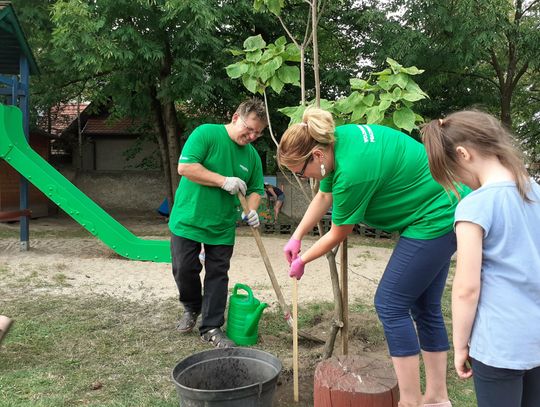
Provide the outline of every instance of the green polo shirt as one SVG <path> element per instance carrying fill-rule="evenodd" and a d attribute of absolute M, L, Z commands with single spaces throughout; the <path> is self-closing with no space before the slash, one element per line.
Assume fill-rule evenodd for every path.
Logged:
<path fill-rule="evenodd" d="M 335 160 L 335 169 L 329 176 L 322 180 L 320 186 L 320 191 L 332 193 L 333 197 L 332 221 L 338 225 L 346 225 L 364 223 L 376 228 L 391 232 L 396 231 L 406 237 L 418 239 L 430 239 L 438 237 L 452 230 L 454 215 L 457 199 L 445 191 L 442 186 L 433 180 L 428 165 L 427 155 L 422 144 L 405 134 L 393 129 L 378 125 L 351 125 L 338 126 L 335 133 L 336 139 L 334 148 Z"/>
<path fill-rule="evenodd" d="M 175 201 L 170 215 L 169 226 L 172 233 L 179 236 L 200 242 L 213 245 L 233 245 L 235 238 L 238 198 L 217 187 L 205 186 L 191 181 L 183 176 L 175 195 Z M 232 140 L 228 134 L 224 125 L 210 124 L 205 124 L 196 128 L 192 133 L 185 144 L 178 162 L 184 164 L 198 163 L 210 171 L 229 177 L 239 177 L 247 183 L 247 195 L 254 193 L 264 195 L 262 166 L 260 158 L 255 148 L 251 145 L 240 146 Z"/>

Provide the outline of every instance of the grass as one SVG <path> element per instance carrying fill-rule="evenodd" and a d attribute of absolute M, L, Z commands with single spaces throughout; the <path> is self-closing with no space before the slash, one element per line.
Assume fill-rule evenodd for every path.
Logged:
<path fill-rule="evenodd" d="M 141 406 L 178 406 L 178 399 L 170 375 L 172 369 L 178 361 L 189 355 L 208 349 L 207 345 L 200 342 L 196 333 L 185 336 L 180 335 L 173 329 L 179 313 L 177 300 L 165 300 L 143 303 L 106 295 L 82 294 L 75 296 L 47 293 L 46 288 L 64 287 L 68 282 L 60 265 L 52 279 L 45 280 L 39 268 L 34 269 L 26 278 L 19 278 L 0 263 L 0 313 L 12 317 L 15 322 L 0 348 L 0 407 L 23 407 L 98 406 L 102 407 Z M 350 305 L 351 323 L 349 330 L 351 337 L 364 343 L 363 351 L 380 350 L 385 348 L 384 335 L 372 305 L 357 301 Z M 265 340 L 256 346 L 277 356 L 282 360 L 291 360 L 291 333 L 280 311 L 272 312 L 266 310 L 259 326 Z M 451 352 L 449 354 L 448 382 L 450 397 L 456 407 L 472 407 L 476 405 L 472 382 L 459 380 L 454 372 Z M 333 310 L 333 303 L 321 302 L 300 309 L 299 328 L 306 329 L 326 323 Z M 450 332 L 450 290 L 446 289 L 443 301 L 443 309 Z M 317 351 L 306 346 L 300 347 L 300 354 L 315 356 Z"/>

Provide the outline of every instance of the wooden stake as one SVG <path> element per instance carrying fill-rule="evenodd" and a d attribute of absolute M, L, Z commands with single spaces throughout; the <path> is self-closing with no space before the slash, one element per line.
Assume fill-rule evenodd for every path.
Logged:
<path fill-rule="evenodd" d="M 294 401 L 299 403 L 299 375 L 298 368 L 299 370 L 298 361 L 298 308 L 298 280 L 295 278 L 293 278 L 293 289 L 292 293 L 293 307 L 293 381 Z"/>
<path fill-rule="evenodd" d="M 348 287 L 348 254 L 347 245 L 348 239 L 346 238 L 341 244 L 341 263 L 340 267 L 341 275 L 342 308 L 342 318 L 343 326 L 341 329 L 341 336 L 342 354 L 347 356 L 348 352 L 348 336 L 349 320 Z"/>

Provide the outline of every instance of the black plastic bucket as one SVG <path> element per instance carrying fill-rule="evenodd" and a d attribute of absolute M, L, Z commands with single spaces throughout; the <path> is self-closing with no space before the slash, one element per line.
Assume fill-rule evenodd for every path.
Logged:
<path fill-rule="evenodd" d="M 269 353 L 256 349 L 238 347 L 234 348 L 215 349 L 194 354 L 179 362 L 173 370 L 172 375 L 180 401 L 180 407 L 271 407 L 277 381 L 282 365 L 279 359 Z"/>

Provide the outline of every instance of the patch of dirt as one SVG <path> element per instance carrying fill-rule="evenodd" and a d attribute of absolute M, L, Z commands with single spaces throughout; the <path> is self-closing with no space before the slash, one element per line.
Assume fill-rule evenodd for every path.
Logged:
<path fill-rule="evenodd" d="M 0 224 L 0 232 L 14 237 L 0 239 L 0 290 L 3 282 L 13 279 L 20 281 L 37 277 L 51 284 L 41 284 L 39 289 L 48 292 L 75 295 L 79 293 L 104 293 L 140 301 L 150 301 L 177 298 L 178 294 L 169 264 L 134 261 L 121 258 L 100 241 L 81 231 L 81 227 L 68 217 L 59 216 L 34 220 L 30 224 L 30 251 L 20 252 L 17 234 L 18 224 Z M 258 299 L 269 304 L 269 308 L 276 310 L 279 306 L 267 272 L 255 241 L 247 227 L 239 227 L 230 270 L 230 290 L 236 282 L 249 285 Z M 348 257 L 349 285 L 349 303 L 371 304 L 376 287 L 391 253 L 391 249 L 387 248 L 360 245 L 360 240 L 353 237 L 349 241 Z M 313 406 L 313 377 L 316 366 L 324 352 L 323 345 L 314 344 L 301 338 L 299 342 L 300 366 L 299 378 L 300 404 L 293 403 L 292 351 L 290 357 L 282 357 L 283 369 L 276 391 L 275 406 Z M 373 353 L 386 354 L 386 347 L 379 323 L 374 313 L 368 317 L 350 313 L 349 324 L 349 354 Z M 326 301 L 333 302 L 333 295 L 326 258 L 322 258 L 307 264 L 305 275 L 298 283 L 298 301 L 300 306 Z M 287 302 L 291 303 L 292 283 L 287 273 L 288 269 L 282 250 L 290 235 L 263 235 L 263 242 L 272 264 L 274 272 Z M 168 239 L 168 230 L 164 219 L 159 217 L 120 217 L 121 223 L 138 236 L 156 239 Z M 311 329 L 309 333 L 326 340 L 333 318 L 332 313 L 327 311 Z M 260 338 L 262 348 L 277 341 L 284 342 L 282 337 L 264 335 Z M 306 237 L 303 242 L 304 251 L 317 239 L 312 237 Z M 341 340 L 338 334 L 335 346 L 335 354 L 340 354 Z"/>

